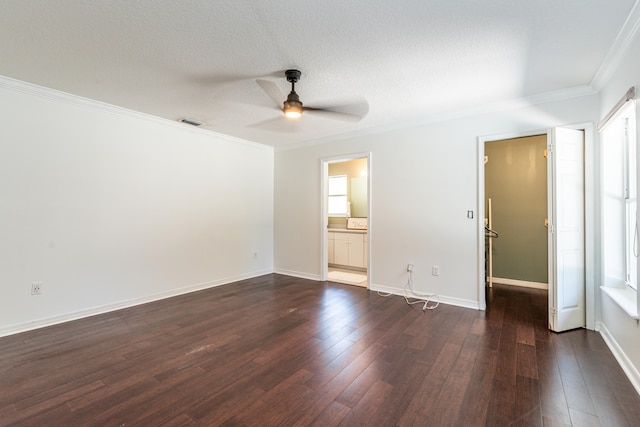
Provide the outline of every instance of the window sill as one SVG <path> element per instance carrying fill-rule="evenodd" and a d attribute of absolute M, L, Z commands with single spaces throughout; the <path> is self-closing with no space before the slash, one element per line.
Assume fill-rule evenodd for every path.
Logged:
<path fill-rule="evenodd" d="M 637 297 L 636 291 L 628 287 L 620 288 L 601 286 L 601 290 L 606 294 L 631 317 L 636 320 L 639 320 Z"/>

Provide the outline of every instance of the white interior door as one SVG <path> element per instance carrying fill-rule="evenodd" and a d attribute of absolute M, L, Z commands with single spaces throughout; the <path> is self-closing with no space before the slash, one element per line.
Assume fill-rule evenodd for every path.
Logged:
<path fill-rule="evenodd" d="M 549 329 L 559 332 L 586 326 L 585 280 L 585 247 L 584 220 L 585 216 L 584 177 L 584 131 L 562 128 L 554 128 L 549 132 L 548 157 L 548 190 L 550 195 L 549 212 L 550 223 L 549 231 Z"/>

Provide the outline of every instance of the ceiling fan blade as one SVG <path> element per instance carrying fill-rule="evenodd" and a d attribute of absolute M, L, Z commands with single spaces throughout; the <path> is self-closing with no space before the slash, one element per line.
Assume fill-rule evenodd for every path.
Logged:
<path fill-rule="evenodd" d="M 300 126 L 298 121 L 291 121 L 281 116 L 275 117 L 256 122 L 246 126 L 252 128 L 259 128 L 262 130 L 274 132 L 296 132 L 300 131 Z"/>
<path fill-rule="evenodd" d="M 224 85 L 235 82 L 250 78 L 250 76 L 244 76 L 236 74 L 231 74 L 201 73 L 193 73 L 191 74 L 185 74 L 184 77 L 188 82 L 200 85 L 212 86 L 217 85 Z"/>
<path fill-rule="evenodd" d="M 246 80 L 266 78 L 274 78 L 281 77 L 285 71 L 280 71 L 263 74 L 255 74 L 231 72 L 226 73 L 222 72 L 215 73 L 213 72 L 186 72 L 185 70 L 177 69 L 173 71 L 180 75 L 181 75 L 183 79 L 191 83 L 203 85 L 210 85 L 225 84 L 244 81 Z"/>
<path fill-rule="evenodd" d="M 360 121 L 364 117 L 366 116 L 369 110 L 368 102 L 362 99 L 362 101 L 340 104 L 335 104 L 331 106 L 324 106 L 304 107 L 305 112 L 307 111 L 313 114 L 322 115 L 328 118 L 339 120 L 354 122 Z"/>
<path fill-rule="evenodd" d="M 282 117 L 278 116 L 279 117 L 274 117 L 256 122 L 251 124 L 246 125 L 245 127 L 260 127 L 276 121 L 282 120 Z"/>
<path fill-rule="evenodd" d="M 344 121 L 351 122 L 357 122 L 361 120 L 362 116 L 325 109 L 307 108 L 305 106 L 304 110 L 314 115 L 321 116 L 331 119 Z"/>
<path fill-rule="evenodd" d="M 267 80 L 257 79 L 256 82 L 267 95 L 274 101 L 275 105 L 278 110 L 282 110 L 283 102 L 286 97 L 282 93 L 276 83 L 272 81 Z"/>

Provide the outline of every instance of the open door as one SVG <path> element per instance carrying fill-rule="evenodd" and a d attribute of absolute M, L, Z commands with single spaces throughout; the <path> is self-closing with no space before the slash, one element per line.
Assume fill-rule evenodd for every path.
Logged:
<path fill-rule="evenodd" d="M 371 248 L 370 231 L 371 227 L 371 154 L 366 152 L 321 159 L 321 207 L 322 211 L 320 227 L 321 236 L 321 281 L 332 280 L 336 282 L 369 287 L 371 282 L 371 264 L 370 260 Z M 332 171 L 337 175 L 346 175 L 346 194 L 330 194 L 330 165 L 339 166 Z M 329 195 L 341 196 L 345 197 L 347 215 L 329 216 Z M 329 273 L 329 263 L 333 271 Z"/>
<path fill-rule="evenodd" d="M 549 211 L 550 222 L 549 229 L 549 329 L 559 332 L 586 326 L 585 279 L 585 219 L 584 146 L 584 131 L 564 128 L 553 128 L 548 135 L 548 191 L 550 196 Z"/>

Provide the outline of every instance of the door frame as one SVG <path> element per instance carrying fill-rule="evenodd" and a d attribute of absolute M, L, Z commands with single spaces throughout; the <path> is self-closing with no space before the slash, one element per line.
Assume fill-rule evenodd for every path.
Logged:
<path fill-rule="evenodd" d="M 372 267 L 371 262 L 371 250 L 372 244 L 371 231 L 373 222 L 372 217 L 372 152 L 361 152 L 338 156 L 326 157 L 320 159 L 321 163 L 320 167 L 321 173 L 321 197 L 320 206 L 321 204 L 320 239 L 321 244 L 320 253 L 320 280 L 325 282 L 328 278 L 328 235 L 327 231 L 328 227 L 328 167 L 330 163 L 348 162 L 354 160 L 367 158 L 367 214 L 368 222 L 366 234 L 367 242 L 367 250 L 365 255 L 367 268 L 367 289 L 371 288 Z"/>
<path fill-rule="evenodd" d="M 596 267 L 595 258 L 596 243 L 595 238 L 596 211 L 594 202 L 595 192 L 595 166 L 594 127 L 592 123 L 580 123 L 569 125 L 562 125 L 562 127 L 584 131 L 584 154 L 585 186 L 584 190 L 585 204 L 585 286 L 586 328 L 595 330 L 595 279 L 599 271 Z M 478 305 L 481 310 L 486 310 L 485 285 L 486 281 L 485 270 L 485 239 L 484 234 L 485 200 L 485 176 L 484 169 L 485 143 L 495 141 L 540 135 L 550 136 L 551 128 L 546 129 L 482 136 L 478 137 L 477 180 L 478 185 L 477 192 L 478 196 L 477 203 L 477 253 Z M 549 208 L 553 206 L 552 195 L 547 193 Z M 556 254 L 549 253 L 549 258 Z M 550 263 L 556 260 L 550 259 Z"/>

